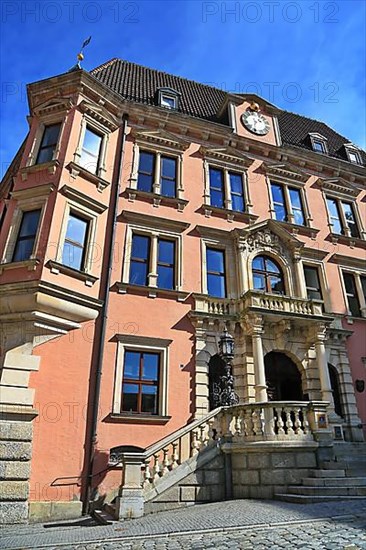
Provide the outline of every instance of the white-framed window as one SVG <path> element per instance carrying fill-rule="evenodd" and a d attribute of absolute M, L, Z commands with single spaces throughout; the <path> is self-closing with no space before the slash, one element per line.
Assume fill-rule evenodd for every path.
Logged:
<path fill-rule="evenodd" d="M 175 198 L 177 197 L 179 157 L 163 154 L 156 152 L 141 149 L 139 153 L 139 160 L 137 180 L 137 190 L 150 193 L 158 193 L 165 197 Z"/>
<path fill-rule="evenodd" d="M 366 317 L 366 272 L 350 271 L 341 268 L 342 284 L 349 315 L 353 317 Z"/>
<path fill-rule="evenodd" d="M 230 244 L 219 239 L 204 236 L 201 240 L 202 281 L 202 293 L 217 298 L 233 298 L 237 288 L 236 271 L 233 267 L 235 264 L 234 252 Z"/>
<path fill-rule="evenodd" d="M 187 228 L 188 224 L 181 222 L 176 222 L 129 212 L 124 214 L 130 222 L 127 226 L 122 279 L 122 283 L 126 285 L 134 285 L 159 290 L 182 291 L 183 271 L 182 259 L 183 255 L 183 243 L 182 232 Z"/>
<path fill-rule="evenodd" d="M 109 138 L 109 134 L 110 130 L 88 115 L 83 114 L 78 143 L 74 156 L 74 163 L 91 175 L 104 179 L 106 172 L 106 166 L 105 166 L 107 146 Z"/>
<path fill-rule="evenodd" d="M 360 153 L 358 149 L 352 144 L 345 144 L 344 146 L 349 162 L 354 163 L 352 164 L 362 165 L 362 161 Z"/>
<path fill-rule="evenodd" d="M 41 230 L 48 197 L 53 189 L 52 185 L 43 185 L 35 188 L 12 192 L 11 197 L 16 200 L 16 206 L 12 217 L 11 226 L 5 246 L 1 263 L 2 267 L 20 262 L 33 262 L 37 257 Z"/>
<path fill-rule="evenodd" d="M 178 109 L 180 93 L 172 89 L 168 88 L 160 88 L 158 91 L 158 104 L 163 107 L 174 110 Z"/>
<path fill-rule="evenodd" d="M 220 166 L 216 166 L 210 163 L 208 166 L 209 192 L 210 197 L 209 204 L 214 207 L 219 208 L 224 208 L 239 212 L 246 212 L 246 205 L 244 189 L 245 184 L 244 175 L 242 172 L 227 169 Z"/>
<path fill-rule="evenodd" d="M 279 221 L 288 222 L 296 225 L 305 226 L 309 225 L 309 217 L 310 219 L 304 188 L 290 183 L 285 183 L 271 179 L 270 184 L 271 212 L 272 211 L 274 219 Z"/>
<path fill-rule="evenodd" d="M 34 164 L 40 164 L 50 162 L 55 159 L 55 153 L 57 149 L 58 143 L 61 127 L 61 122 L 54 123 L 44 126 L 43 133 L 38 149 L 37 156 Z"/>
<path fill-rule="evenodd" d="M 356 203 L 355 201 L 350 201 L 329 195 L 325 195 L 329 221 L 329 225 L 332 233 L 339 235 L 344 235 L 350 237 L 360 238 L 361 232 L 361 226 Z"/>
<path fill-rule="evenodd" d="M 148 417 L 152 419 L 157 416 L 164 417 L 168 416 L 168 381 L 169 347 L 173 340 L 134 335 L 117 335 L 118 344 L 117 349 L 114 392 L 112 414 L 134 417 Z"/>
<path fill-rule="evenodd" d="M 64 215 L 61 228 L 59 243 L 56 260 L 60 265 L 74 271 L 89 273 L 93 272 L 93 258 L 98 257 L 95 240 L 96 226 L 99 212 L 82 204 L 76 200 L 68 199 L 66 203 Z"/>
<path fill-rule="evenodd" d="M 313 151 L 324 154 L 328 154 L 327 138 L 317 133 L 309 133 L 309 136 L 311 144 Z"/>

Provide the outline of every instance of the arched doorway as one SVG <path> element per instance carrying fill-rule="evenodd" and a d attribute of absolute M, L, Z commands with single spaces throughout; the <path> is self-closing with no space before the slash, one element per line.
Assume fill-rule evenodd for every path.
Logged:
<path fill-rule="evenodd" d="M 218 405 L 215 400 L 215 396 L 217 396 L 217 389 L 216 389 L 219 385 L 220 378 L 224 373 L 224 363 L 220 356 L 216 354 L 216 355 L 212 356 L 209 362 L 209 406 L 210 410 L 215 409 Z"/>
<path fill-rule="evenodd" d="M 288 356 L 283 353 L 277 352 L 271 352 L 266 355 L 264 359 L 268 398 L 271 401 L 300 401 L 305 399 L 302 390 L 301 375 L 296 365 Z"/>
<path fill-rule="evenodd" d="M 328 367 L 331 387 L 333 394 L 333 399 L 334 403 L 335 413 L 341 417 L 343 416 L 342 404 L 340 390 L 338 374 L 337 369 L 332 365 L 328 363 Z"/>

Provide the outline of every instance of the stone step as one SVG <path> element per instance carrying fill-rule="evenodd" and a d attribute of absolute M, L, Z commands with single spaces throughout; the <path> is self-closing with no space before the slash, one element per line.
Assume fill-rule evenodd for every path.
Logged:
<path fill-rule="evenodd" d="M 344 496 L 360 496 L 366 497 L 366 486 L 360 487 L 353 485 L 348 487 L 332 486 L 307 486 L 302 485 L 298 486 L 288 486 L 288 494 L 306 495 L 317 496 L 317 495 L 326 496 L 332 496 L 340 498 Z"/>
<path fill-rule="evenodd" d="M 316 478 L 344 478 L 346 474 L 344 470 L 339 469 L 335 470 L 327 469 L 320 469 L 318 470 L 314 470 L 310 472 L 311 477 Z"/>
<path fill-rule="evenodd" d="M 112 524 L 115 520 L 114 519 L 109 513 L 104 510 L 94 510 L 92 514 L 92 515 L 97 522 L 102 525 L 108 525 Z"/>
<path fill-rule="evenodd" d="M 346 496 L 338 497 L 340 496 L 312 495 L 306 495 L 284 494 L 275 494 L 275 498 L 278 500 L 284 501 L 292 503 L 307 504 L 321 502 L 341 501 L 358 500 L 363 500 L 366 498 L 363 496 Z"/>
<path fill-rule="evenodd" d="M 366 475 L 366 471 L 365 468 L 349 468 L 345 471 L 346 477 L 363 477 Z"/>
<path fill-rule="evenodd" d="M 323 478 L 319 477 L 308 477 L 302 479 L 302 484 L 306 486 L 322 487 L 326 486 L 333 487 L 351 487 L 353 486 L 358 487 L 362 487 L 366 486 L 366 477 L 327 477 Z"/>
<path fill-rule="evenodd" d="M 343 462 L 327 461 L 325 461 L 321 463 L 321 469 L 324 470 L 344 470 L 345 468 L 345 466 Z"/>

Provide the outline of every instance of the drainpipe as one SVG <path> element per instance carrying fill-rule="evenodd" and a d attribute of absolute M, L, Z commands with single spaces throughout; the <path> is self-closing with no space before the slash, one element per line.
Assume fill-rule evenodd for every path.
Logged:
<path fill-rule="evenodd" d="M 115 192 L 112 205 L 113 211 L 113 223 L 108 244 L 108 259 L 107 263 L 108 269 L 104 289 L 104 301 L 101 313 L 100 337 L 98 346 L 95 376 L 95 384 L 92 405 L 90 431 L 87 443 L 88 463 L 87 474 L 87 482 L 83 497 L 83 515 L 85 515 L 88 511 L 93 473 L 95 444 L 97 439 L 97 434 L 98 414 L 102 373 L 105 344 L 109 302 L 110 288 L 113 265 L 113 255 L 117 223 L 118 209 L 118 198 L 120 193 L 124 152 L 128 115 L 124 114 L 122 119 L 123 121 L 119 132 L 120 144 L 118 163 L 118 172 Z"/>

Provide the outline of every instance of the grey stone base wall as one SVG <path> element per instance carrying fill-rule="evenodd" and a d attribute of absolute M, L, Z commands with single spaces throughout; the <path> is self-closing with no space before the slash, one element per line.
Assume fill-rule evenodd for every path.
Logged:
<path fill-rule="evenodd" d="M 78 501 L 35 501 L 29 503 L 29 522 L 31 523 L 73 519 L 81 517 L 82 513 L 82 502 Z"/>
<path fill-rule="evenodd" d="M 232 454 L 232 472 L 233 498 L 243 498 L 272 499 L 276 493 L 286 493 L 287 486 L 293 484 L 301 484 L 302 478 L 308 476 L 309 470 L 317 467 L 316 450 L 294 448 L 273 448 L 254 452 L 244 449 L 240 451 L 236 450 Z"/>
<path fill-rule="evenodd" d="M 26 523 L 28 520 L 28 507 L 30 464 L 32 449 L 32 442 L 33 428 L 30 420 L 21 421 L 4 418 L 0 420 L 0 524 L 21 523 Z"/>
<path fill-rule="evenodd" d="M 175 508 L 185 507 L 200 502 L 216 502 L 225 499 L 225 473 L 224 462 L 225 458 L 223 454 L 219 454 L 210 461 L 199 467 L 188 475 L 159 495 L 150 501 L 145 503 L 144 510 L 145 514 Z"/>

